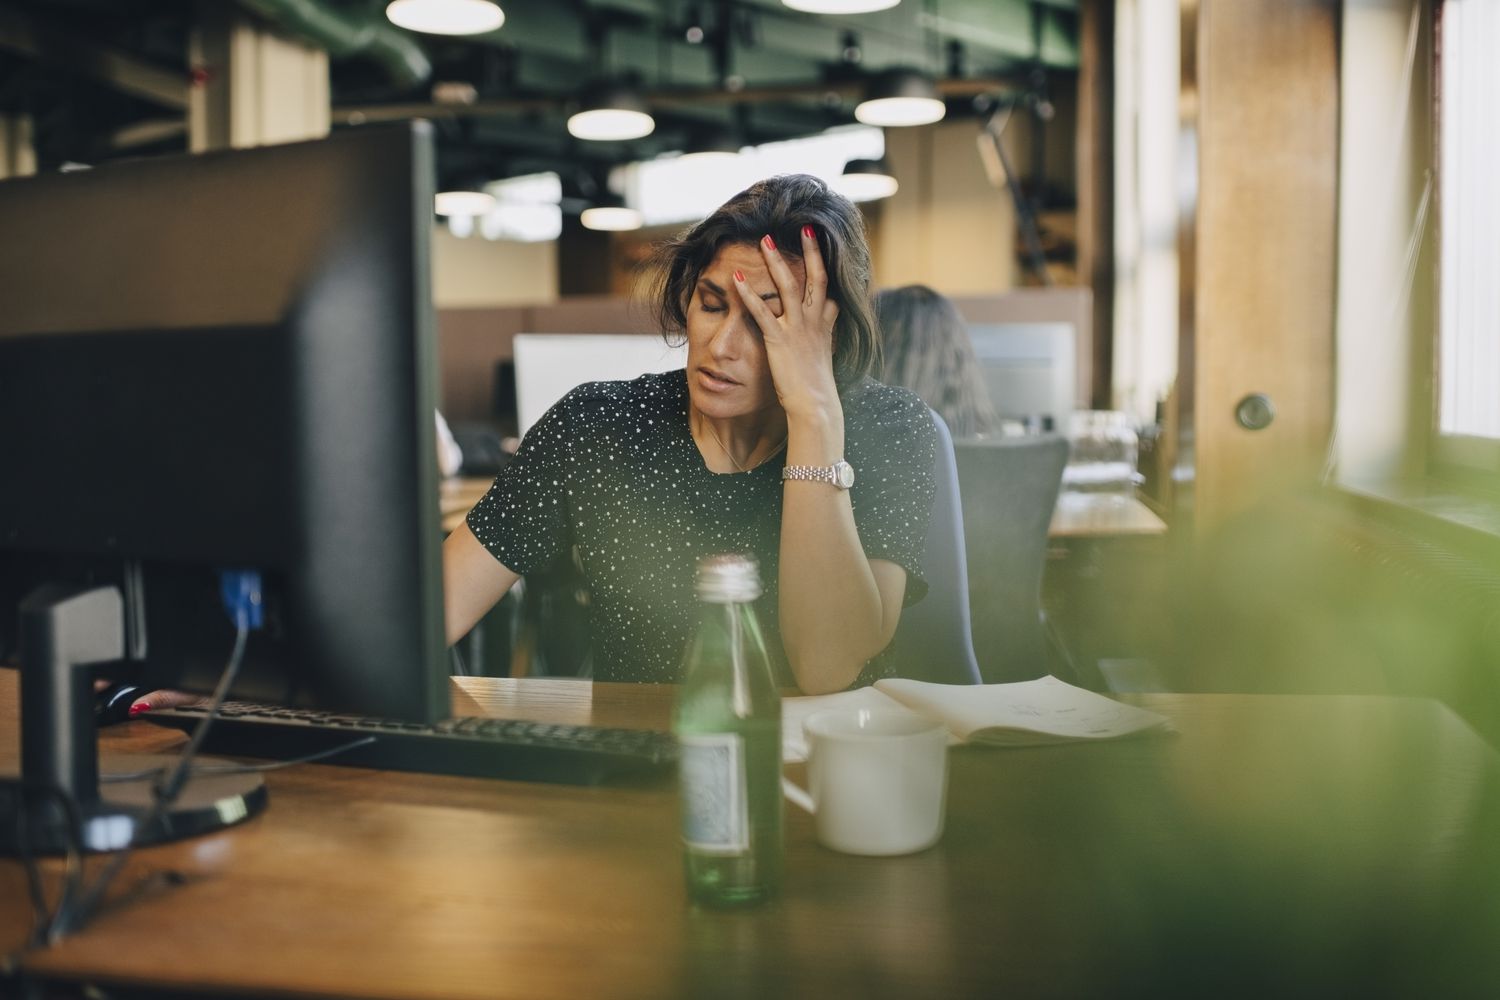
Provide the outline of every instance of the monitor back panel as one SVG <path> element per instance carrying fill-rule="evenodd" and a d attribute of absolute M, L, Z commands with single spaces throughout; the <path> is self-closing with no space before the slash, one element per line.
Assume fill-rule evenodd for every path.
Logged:
<path fill-rule="evenodd" d="M 970 323 L 969 331 L 983 378 L 997 412 L 1001 417 L 1022 420 L 1034 417 L 1051 417 L 1058 428 L 1065 428 L 1068 415 L 1076 408 L 1076 347 L 1073 326 L 1063 323 Z"/>
<path fill-rule="evenodd" d="M 432 163 L 427 126 L 349 131 L 318 142 L 123 163 L 90 171 L 0 182 L 0 289 L 0 463 L 8 482 L 0 494 L 0 559 L 14 552 L 38 572 L 51 561 L 93 565 L 138 564 L 146 571 L 134 597 L 148 606 L 147 658 L 168 677 L 200 687 L 222 668 L 227 620 L 194 604 L 218 568 L 260 568 L 271 587 L 272 626 L 253 640 L 241 695 L 304 703 L 341 704 L 375 714 L 432 716 L 447 696 L 441 680 L 423 676 L 422 665 L 443 655 L 434 430 L 435 366 L 429 284 Z"/>
<path fill-rule="evenodd" d="M 554 404 L 576 386 L 595 381 L 630 380 L 642 374 L 671 371 L 685 366 L 686 346 L 669 346 L 661 336 L 628 334 L 518 334 L 513 343 L 519 432 L 523 434 Z"/>

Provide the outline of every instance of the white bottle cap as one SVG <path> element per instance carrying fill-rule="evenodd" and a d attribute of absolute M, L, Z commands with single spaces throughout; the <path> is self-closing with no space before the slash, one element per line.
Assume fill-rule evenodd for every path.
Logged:
<path fill-rule="evenodd" d="M 696 585 L 698 599 L 710 603 L 746 603 L 756 600 L 762 593 L 757 564 L 753 557 L 736 554 L 724 554 L 700 558 L 697 568 Z"/>

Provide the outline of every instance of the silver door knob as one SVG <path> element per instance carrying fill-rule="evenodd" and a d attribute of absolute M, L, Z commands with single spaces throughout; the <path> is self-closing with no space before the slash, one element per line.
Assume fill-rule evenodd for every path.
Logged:
<path fill-rule="evenodd" d="M 1274 421 L 1275 411 L 1270 398 L 1262 393 L 1255 393 L 1246 396 L 1239 401 L 1235 409 L 1235 417 L 1238 424 L 1245 429 L 1253 431 L 1263 430 Z"/>

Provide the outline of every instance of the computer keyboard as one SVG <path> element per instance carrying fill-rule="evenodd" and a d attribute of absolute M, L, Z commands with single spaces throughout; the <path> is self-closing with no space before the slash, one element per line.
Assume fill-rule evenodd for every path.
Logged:
<path fill-rule="evenodd" d="M 316 761 L 322 763 L 415 772 L 584 785 L 669 772 L 677 761 L 677 744 L 666 732 L 474 717 L 455 718 L 432 725 L 241 702 L 225 702 L 209 730 L 200 753 L 292 761 L 339 748 L 371 736 L 374 740 Z M 148 711 L 135 718 L 191 731 L 206 714 L 206 704 Z"/>

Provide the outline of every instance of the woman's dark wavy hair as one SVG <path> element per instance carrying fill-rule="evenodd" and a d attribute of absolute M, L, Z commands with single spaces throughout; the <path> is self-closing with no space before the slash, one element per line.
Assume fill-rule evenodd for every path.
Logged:
<path fill-rule="evenodd" d="M 871 269 L 869 247 L 861 213 L 849 200 L 830 190 L 822 180 L 807 174 L 781 175 L 758 182 L 732 198 L 687 232 L 656 247 L 648 272 L 649 303 L 654 317 L 670 342 L 684 334 L 691 297 L 701 275 L 722 247 L 739 243 L 753 247 L 768 233 L 787 259 L 801 259 L 801 227 L 811 225 L 816 233 L 828 277 L 827 296 L 840 306 L 834 330 L 834 375 L 842 388 L 879 369 L 881 345 L 870 294 Z"/>

